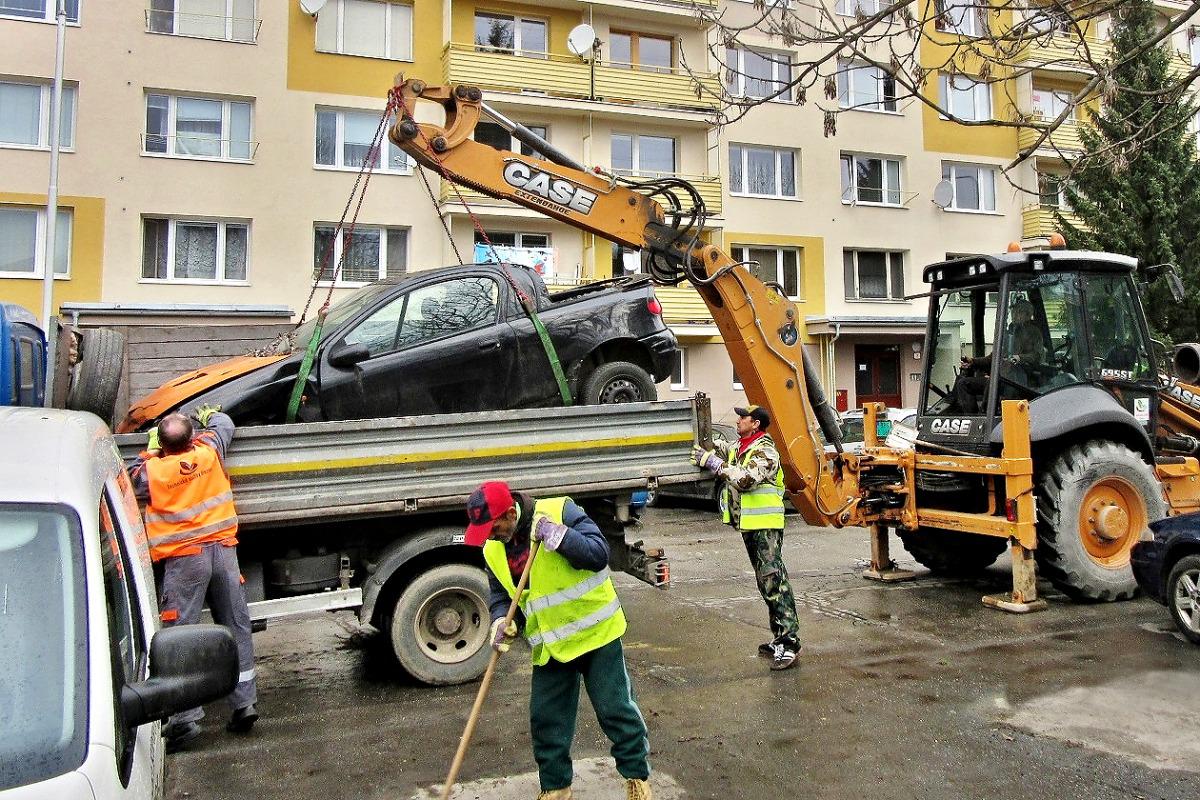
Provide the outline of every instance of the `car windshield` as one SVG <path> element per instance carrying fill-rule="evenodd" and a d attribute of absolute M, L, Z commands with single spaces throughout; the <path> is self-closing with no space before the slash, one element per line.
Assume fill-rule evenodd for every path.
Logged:
<path fill-rule="evenodd" d="M 77 768 L 84 760 L 87 740 L 86 678 L 87 674 L 86 619 L 81 532 L 77 516 L 63 507 L 0 503 L 0 643 L 0 783 L 0 791 L 41 781 Z"/>
<path fill-rule="evenodd" d="M 365 308 L 374 304 L 378 296 L 395 288 L 393 284 L 385 283 L 383 284 L 372 284 L 359 289 L 349 297 L 336 305 L 328 312 L 323 331 L 323 340 L 330 332 L 355 316 Z M 294 340 L 295 348 L 302 349 L 307 347 L 316 325 L 316 315 L 296 328 Z"/>

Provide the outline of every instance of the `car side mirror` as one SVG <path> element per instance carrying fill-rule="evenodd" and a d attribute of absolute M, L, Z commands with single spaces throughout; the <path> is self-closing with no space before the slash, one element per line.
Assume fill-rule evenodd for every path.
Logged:
<path fill-rule="evenodd" d="M 328 359 L 329 364 L 336 367 L 350 367 L 370 358 L 370 352 L 366 345 L 361 343 L 342 343 L 333 348 L 329 354 Z"/>
<path fill-rule="evenodd" d="M 219 625 L 195 624 L 162 629 L 152 639 L 150 650 L 150 679 L 122 686 L 120 704 L 125 724 L 133 728 L 212 701 L 230 694 L 237 685 L 238 659 L 235 641 L 229 629 Z"/>

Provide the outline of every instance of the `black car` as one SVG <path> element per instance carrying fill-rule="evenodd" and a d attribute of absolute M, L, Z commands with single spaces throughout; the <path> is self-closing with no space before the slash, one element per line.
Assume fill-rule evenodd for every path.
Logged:
<path fill-rule="evenodd" d="M 1133 573 L 1140 587 L 1146 594 L 1167 607 L 1175 624 L 1191 642 L 1200 645 L 1200 511 L 1163 519 L 1151 524 L 1152 537 L 1135 543 L 1131 555 Z"/>

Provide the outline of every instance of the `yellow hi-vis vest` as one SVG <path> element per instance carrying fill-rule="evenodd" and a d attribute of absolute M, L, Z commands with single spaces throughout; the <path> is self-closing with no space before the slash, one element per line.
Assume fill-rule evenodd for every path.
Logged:
<path fill-rule="evenodd" d="M 739 529 L 743 531 L 770 529 L 783 529 L 785 524 L 784 511 L 784 492 L 783 473 L 780 466 L 769 482 L 764 482 L 740 494 L 740 506 Z M 752 453 L 767 446 L 774 450 L 774 444 L 770 437 L 764 435 L 750 445 L 742 455 L 738 457 L 738 442 L 730 443 L 726 462 L 734 466 L 743 467 L 747 464 Z M 721 489 L 720 506 L 723 523 L 731 523 L 731 486 L 726 482 Z"/>
<path fill-rule="evenodd" d="M 528 585 L 518 603 L 526 619 L 524 634 L 532 648 L 532 663 L 536 666 L 544 665 L 552 658 L 565 663 L 618 639 L 626 631 L 626 622 L 607 567 L 597 572 L 573 568 L 564 556 L 540 547 L 530 569 Z M 483 553 L 486 564 L 506 590 L 510 598 L 515 596 L 515 585 L 502 541 L 489 540 L 484 544 Z M 566 497 L 536 500 L 533 517 L 533 528 L 540 516 L 562 525 Z"/>

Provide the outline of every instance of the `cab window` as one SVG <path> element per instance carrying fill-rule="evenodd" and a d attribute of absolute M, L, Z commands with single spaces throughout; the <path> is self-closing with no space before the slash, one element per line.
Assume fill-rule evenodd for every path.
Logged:
<path fill-rule="evenodd" d="M 1093 275 L 1086 279 L 1086 299 L 1091 349 L 1091 361 L 1088 371 L 1089 376 L 1094 378 L 1137 381 L 1151 376 L 1151 362 L 1147 345 L 1142 332 L 1130 280 L 1124 275 Z"/>

